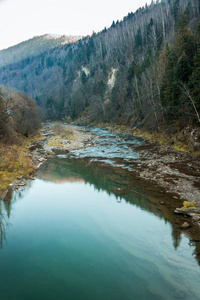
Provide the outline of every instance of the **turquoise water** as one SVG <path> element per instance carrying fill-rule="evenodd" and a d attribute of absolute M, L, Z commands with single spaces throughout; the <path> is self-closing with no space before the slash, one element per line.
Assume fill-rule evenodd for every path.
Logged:
<path fill-rule="evenodd" d="M 112 300 L 135 300 L 161 300 L 174 299 L 195 300 L 200 299 L 200 269 L 193 255 L 194 246 L 190 246 L 186 237 L 182 235 L 178 248 L 173 248 L 172 225 L 158 214 L 151 212 L 151 203 L 142 190 L 137 187 L 127 188 L 124 194 L 119 196 L 114 191 L 118 187 L 122 188 L 126 176 L 98 166 L 88 160 L 69 159 L 60 156 L 43 164 L 38 173 L 38 178 L 29 184 L 24 191 L 14 193 L 10 203 L 1 203 L 1 220 L 4 225 L 5 239 L 0 250 L 0 300 L 50 299 L 89 300 L 97 299 Z"/>
<path fill-rule="evenodd" d="M 120 134 L 113 133 L 107 130 L 103 130 L 98 128 L 89 128 L 94 137 L 91 143 L 91 140 L 86 148 L 70 151 L 70 156 L 77 158 L 89 158 L 93 161 L 100 161 L 107 165 L 110 165 L 124 169 L 126 169 L 130 171 L 133 170 L 131 163 L 139 159 L 139 154 L 134 148 L 134 146 L 140 146 L 145 144 L 143 140 L 132 137 Z"/>

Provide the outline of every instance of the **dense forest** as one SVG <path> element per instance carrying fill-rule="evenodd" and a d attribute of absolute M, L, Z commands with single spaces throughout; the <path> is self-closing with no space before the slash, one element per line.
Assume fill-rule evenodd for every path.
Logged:
<path fill-rule="evenodd" d="M 20 91 L 26 93 L 35 100 L 42 109 L 43 118 L 70 121 L 79 119 L 79 123 L 104 122 L 127 124 L 133 127 L 144 127 L 155 130 L 161 127 L 173 131 L 183 129 L 189 125 L 198 126 L 200 121 L 200 0 L 164 0 L 156 2 L 152 1 L 151 5 L 138 9 L 135 13 L 129 13 L 122 21 L 113 22 L 110 28 L 106 28 L 100 32 L 83 38 L 75 42 L 56 47 L 14 63 L 10 61 L 0 68 L 0 84 L 14 87 Z M 2 114 L 7 114 L 8 110 L 3 109 Z"/>

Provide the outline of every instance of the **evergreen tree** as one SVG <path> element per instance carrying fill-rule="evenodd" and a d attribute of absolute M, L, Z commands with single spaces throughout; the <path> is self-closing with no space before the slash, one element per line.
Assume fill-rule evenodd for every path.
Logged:
<path fill-rule="evenodd" d="M 70 116 L 72 120 L 76 119 L 77 115 L 75 103 L 74 99 L 72 97 L 71 104 L 71 115 Z"/>
<path fill-rule="evenodd" d="M 181 0 L 173 0 L 172 7 L 173 15 L 176 22 L 178 18 L 179 9 L 180 1 Z"/>
<path fill-rule="evenodd" d="M 166 116 L 171 118 L 171 117 L 174 113 L 174 108 L 177 103 L 177 89 L 175 85 L 175 67 L 177 59 L 176 55 L 172 49 L 169 54 L 168 58 L 167 67 L 166 65 L 165 71 L 162 82 L 161 89 L 161 101 L 164 108 L 165 106 L 166 110 Z"/>
<path fill-rule="evenodd" d="M 175 42 L 170 52 L 168 52 L 167 64 L 163 75 L 161 89 L 161 98 L 162 104 L 166 109 L 166 117 L 169 119 L 175 119 L 184 111 L 189 108 L 185 109 L 188 105 L 188 100 L 187 98 L 181 89 L 183 84 L 187 84 L 190 77 L 192 73 L 193 59 L 194 45 L 193 41 L 194 41 L 193 35 L 191 29 L 187 30 L 186 27 L 187 21 L 186 17 L 183 13 L 179 13 L 178 20 L 176 26 L 176 37 Z"/>
<path fill-rule="evenodd" d="M 140 27 L 137 31 L 137 33 L 135 37 L 135 47 L 138 48 L 142 46 L 142 37 L 141 30 Z"/>
<path fill-rule="evenodd" d="M 176 38 L 174 46 L 174 48 L 176 52 L 178 58 L 186 51 L 188 44 L 189 40 L 189 36 L 188 32 L 186 28 L 187 22 L 186 16 L 182 13 L 180 13 L 178 17 L 178 21 L 176 25 Z"/>
<path fill-rule="evenodd" d="M 85 72 L 83 70 L 81 73 L 81 81 L 83 85 L 85 85 L 87 81 L 87 76 Z"/>
<path fill-rule="evenodd" d="M 189 77 L 191 74 L 192 69 L 189 62 L 188 58 L 184 53 L 178 61 L 176 69 L 176 78 L 178 81 L 187 82 L 188 82 Z"/>
<path fill-rule="evenodd" d="M 192 6 L 190 2 L 188 2 L 187 6 L 184 13 L 185 13 L 185 14 L 187 18 L 188 23 L 192 18 L 193 14 L 193 11 Z"/>
<path fill-rule="evenodd" d="M 135 68 L 136 64 L 134 60 L 133 60 L 129 68 L 128 67 L 127 76 L 127 81 L 130 83 L 133 78 L 135 74 Z"/>

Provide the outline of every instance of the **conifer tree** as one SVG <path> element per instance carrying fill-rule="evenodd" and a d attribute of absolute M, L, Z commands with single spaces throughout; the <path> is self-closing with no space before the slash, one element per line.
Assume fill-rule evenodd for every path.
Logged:
<path fill-rule="evenodd" d="M 176 69 L 176 80 L 184 82 L 186 82 L 188 81 L 189 77 L 191 74 L 192 69 L 189 62 L 188 57 L 184 54 L 183 54 L 178 61 Z"/>
<path fill-rule="evenodd" d="M 167 64 L 163 78 L 161 89 L 161 100 L 164 107 L 168 107 L 170 110 L 173 107 L 176 101 L 175 88 L 174 84 L 175 80 L 175 70 L 174 66 L 176 65 L 176 61 L 177 59 L 175 54 L 173 50 L 170 51 Z"/>
<path fill-rule="evenodd" d="M 135 47 L 138 48 L 142 46 L 142 37 L 141 30 L 142 29 L 138 28 L 137 33 L 135 37 Z"/>

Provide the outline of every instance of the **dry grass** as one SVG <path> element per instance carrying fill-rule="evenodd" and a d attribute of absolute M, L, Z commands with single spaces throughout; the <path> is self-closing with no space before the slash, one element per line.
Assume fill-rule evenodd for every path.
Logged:
<path fill-rule="evenodd" d="M 34 170 L 32 162 L 30 158 L 27 153 L 27 146 L 34 140 L 38 138 L 38 136 L 37 136 L 30 138 L 21 140 L 20 146 L 15 144 L 10 145 L 7 143 L 1 143 L 0 146 L 0 194 L 6 189 L 8 188 L 10 183 L 14 180 L 25 176 L 33 172 Z"/>
<path fill-rule="evenodd" d="M 52 128 L 52 131 L 58 136 L 59 136 L 64 139 L 64 138 L 73 140 L 74 138 L 74 133 L 73 129 L 64 125 L 58 124 L 60 123 L 55 123 Z"/>
<path fill-rule="evenodd" d="M 50 138 L 48 142 L 48 145 L 54 148 L 58 148 L 59 146 L 59 148 L 63 146 L 63 141 L 61 137 L 57 136 L 54 136 Z"/>
<path fill-rule="evenodd" d="M 183 134 L 182 132 L 176 135 L 172 136 L 169 135 L 165 132 L 148 132 L 144 130 L 136 130 L 134 133 L 135 136 L 144 137 L 142 138 L 147 139 L 151 141 L 156 142 L 162 145 L 169 145 L 173 147 L 175 149 L 181 152 L 190 153 L 198 157 L 199 153 L 195 151 L 191 143 L 190 142 L 183 139 Z"/>
<path fill-rule="evenodd" d="M 76 140 L 75 136 L 74 131 L 73 129 L 64 125 L 58 124 L 60 123 L 56 123 L 52 126 L 52 130 L 55 135 L 49 139 L 48 145 L 52 147 L 62 147 L 63 145 L 63 141 L 65 140 L 70 141 L 74 141 Z"/>
<path fill-rule="evenodd" d="M 168 135 L 165 131 L 161 132 L 150 132 L 144 129 L 138 129 L 134 130 L 130 129 L 130 127 L 126 125 L 108 125 L 103 127 L 105 127 L 109 130 L 114 130 L 115 132 L 122 133 L 133 134 L 134 136 L 143 138 L 150 141 L 159 143 L 159 144 L 167 146 L 168 145 L 172 146 L 175 149 L 181 152 L 190 153 L 196 156 L 199 156 L 199 151 L 195 151 L 192 144 L 187 140 L 185 139 L 183 131 L 173 136 Z"/>

